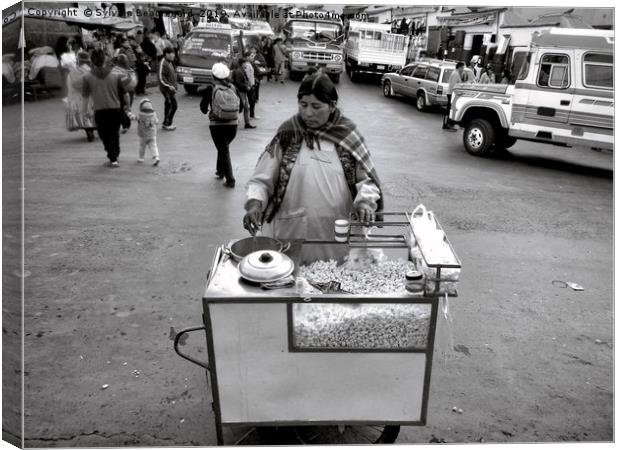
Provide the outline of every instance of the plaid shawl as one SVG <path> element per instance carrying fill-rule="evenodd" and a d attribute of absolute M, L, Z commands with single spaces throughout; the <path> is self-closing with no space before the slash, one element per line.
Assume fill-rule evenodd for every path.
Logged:
<path fill-rule="evenodd" d="M 297 156 L 304 140 L 310 149 L 314 149 L 314 143 L 324 139 L 335 144 L 352 197 L 355 198 L 357 193 L 355 175 L 357 165 L 361 167 L 371 180 L 380 188 L 380 197 L 377 203 L 379 212 L 383 210 L 383 196 L 379 179 L 377 174 L 369 151 L 366 146 L 363 138 L 359 133 L 355 124 L 350 120 L 342 115 L 337 108 L 326 124 L 318 129 L 312 130 L 307 127 L 299 115 L 293 116 L 280 126 L 275 136 L 265 150 L 269 154 L 273 156 L 277 145 L 281 146 L 282 152 L 279 174 L 273 195 L 268 202 L 265 214 L 266 221 L 270 223 L 281 205 Z"/>

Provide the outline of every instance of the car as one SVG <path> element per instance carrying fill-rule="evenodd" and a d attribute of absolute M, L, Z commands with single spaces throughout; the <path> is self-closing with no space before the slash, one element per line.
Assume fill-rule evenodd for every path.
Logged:
<path fill-rule="evenodd" d="M 415 99 L 415 105 L 418 110 L 423 111 L 434 106 L 447 106 L 447 94 L 448 82 L 450 75 L 456 66 L 457 61 L 437 60 L 419 60 L 405 66 L 397 72 L 382 75 L 381 83 L 384 96 L 389 97 L 399 95 Z M 463 80 L 474 79 L 473 72 L 466 67 Z"/>

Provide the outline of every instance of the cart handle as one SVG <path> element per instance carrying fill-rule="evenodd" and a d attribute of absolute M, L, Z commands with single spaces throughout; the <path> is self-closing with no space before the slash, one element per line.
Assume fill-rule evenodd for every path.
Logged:
<path fill-rule="evenodd" d="M 174 349 L 177 354 L 183 358 L 206 369 L 206 370 L 210 370 L 208 363 L 205 363 L 185 354 L 180 351 L 179 346 L 180 338 L 185 334 L 196 331 L 202 330 L 206 330 L 206 327 L 204 325 L 202 326 L 193 327 L 184 329 L 177 333 L 174 340 Z"/>

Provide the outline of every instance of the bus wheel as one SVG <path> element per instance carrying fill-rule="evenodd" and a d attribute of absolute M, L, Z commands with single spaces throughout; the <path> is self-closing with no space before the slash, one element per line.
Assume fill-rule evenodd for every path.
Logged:
<path fill-rule="evenodd" d="M 493 147 L 495 143 L 495 131 L 490 122 L 484 119 L 474 119 L 466 125 L 463 135 L 463 143 L 467 152 L 473 155 L 482 157 L 489 156 L 493 153 Z"/>

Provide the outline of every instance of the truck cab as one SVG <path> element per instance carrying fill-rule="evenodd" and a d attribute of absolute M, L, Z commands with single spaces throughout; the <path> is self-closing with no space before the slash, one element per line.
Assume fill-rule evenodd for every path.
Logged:
<path fill-rule="evenodd" d="M 343 54 L 342 43 L 344 36 L 341 22 L 327 19 L 295 18 L 288 21 L 283 28 L 288 54 L 288 60 L 291 80 L 299 79 L 311 67 L 321 68 L 335 83 L 339 82 L 340 75 L 343 70 Z"/>
<path fill-rule="evenodd" d="M 519 139 L 541 142 L 562 146 L 581 146 L 613 150 L 614 103 L 613 76 L 613 31 L 602 30 L 553 28 L 541 33 L 534 33 L 526 60 L 517 77 L 515 85 L 486 85 L 468 84 L 458 85 L 453 94 L 450 120 L 464 127 L 463 143 L 469 153 L 480 156 L 486 156 L 511 146 Z"/>
<path fill-rule="evenodd" d="M 244 48 L 241 36 L 242 30 L 234 29 L 229 25 L 217 23 L 201 23 L 186 36 L 183 46 L 179 53 L 179 63 L 177 67 L 177 81 L 182 84 L 188 94 L 195 94 L 200 86 L 205 86 L 213 82 L 211 67 L 218 62 L 223 62 L 229 65 L 236 58 L 243 54 Z"/>

